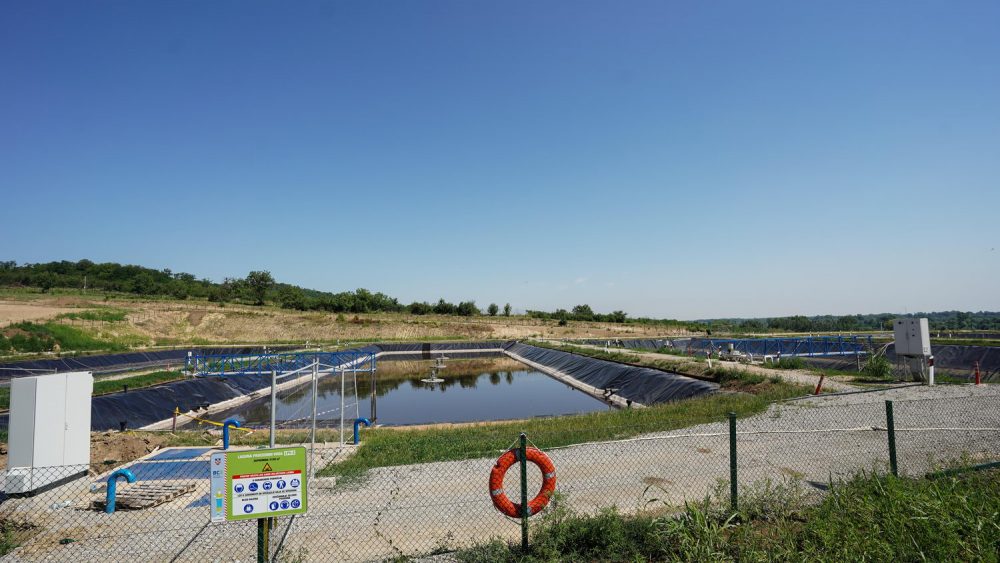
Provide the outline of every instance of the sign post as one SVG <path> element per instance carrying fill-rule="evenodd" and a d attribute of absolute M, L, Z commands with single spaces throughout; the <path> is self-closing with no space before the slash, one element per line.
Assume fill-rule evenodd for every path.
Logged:
<path fill-rule="evenodd" d="M 266 560 L 271 518 L 307 513 L 307 479 L 306 448 L 293 447 L 235 451 L 217 451 L 212 454 L 210 463 L 211 501 L 211 522 L 227 522 L 258 519 L 258 560 Z"/>

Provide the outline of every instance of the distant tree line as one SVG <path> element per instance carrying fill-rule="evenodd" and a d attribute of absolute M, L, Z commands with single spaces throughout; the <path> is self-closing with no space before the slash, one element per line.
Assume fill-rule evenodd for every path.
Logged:
<path fill-rule="evenodd" d="M 902 317 L 927 317 L 931 330 L 1000 330 L 1000 312 L 978 312 L 945 311 L 941 312 L 920 312 L 902 315 L 889 313 L 835 316 L 831 315 L 741 319 L 716 319 L 699 321 L 715 332 L 841 332 L 864 331 L 887 331 L 893 329 L 893 320 Z"/>
<path fill-rule="evenodd" d="M 187 273 L 111 263 L 96 263 L 88 260 L 19 265 L 14 261 L 0 261 L 0 286 L 37 288 L 44 292 L 54 288 L 85 289 L 97 292 L 122 293 L 153 297 L 164 296 L 179 299 L 204 299 L 219 303 L 277 304 L 288 309 L 325 311 L 337 313 L 407 312 L 416 315 L 428 314 L 474 316 L 483 314 L 474 301 L 463 301 L 456 304 L 440 299 L 434 304 L 424 301 L 403 305 L 396 298 L 364 289 L 335 293 L 313 290 L 276 282 L 268 271 L 252 271 L 244 278 L 227 278 L 219 283 Z M 629 318 L 625 312 L 595 313 L 588 304 L 574 306 L 572 310 L 558 309 L 553 312 L 528 310 L 528 316 L 540 319 L 553 319 L 565 323 L 569 321 L 589 321 L 654 325 L 714 333 L 783 332 L 842 332 L 892 329 L 892 320 L 901 316 L 927 317 L 932 330 L 1000 330 L 1000 312 L 972 312 L 950 311 L 902 315 L 890 313 L 836 316 L 831 315 L 716 319 L 686 322 L 669 319 Z M 492 303 L 485 311 L 489 316 L 511 316 L 512 310 L 509 303 L 502 308 Z"/>
<path fill-rule="evenodd" d="M 335 293 L 302 288 L 291 284 L 276 282 L 269 271 L 252 271 L 244 278 L 226 278 L 220 283 L 198 278 L 192 274 L 113 263 L 95 263 L 89 260 L 20 264 L 13 261 L 0 261 L 0 286 L 40 288 L 44 293 L 53 288 L 82 289 L 97 292 L 122 293 L 153 297 L 164 296 L 179 299 L 206 299 L 215 303 L 277 304 L 285 308 L 306 311 L 314 310 L 339 313 L 410 312 L 414 314 L 475 315 L 482 314 L 473 301 L 464 301 L 456 305 L 441 299 L 434 305 L 418 301 L 406 307 L 395 298 L 365 289 Z M 505 311 L 509 314 L 510 306 L 506 305 Z"/>
<path fill-rule="evenodd" d="M 671 319 L 657 319 L 645 317 L 630 318 L 624 311 L 617 310 L 607 314 L 597 313 L 593 311 L 592 307 L 586 304 L 574 306 L 571 310 L 557 309 L 552 312 L 529 310 L 525 313 L 531 317 L 541 319 L 558 320 L 560 324 L 565 324 L 569 321 L 586 321 L 628 324 L 652 325 L 673 329 L 682 329 L 694 332 L 703 332 L 707 329 L 703 323 L 682 321 Z"/>
<path fill-rule="evenodd" d="M 575 306 L 570 312 L 564 309 L 558 309 L 553 312 L 549 312 L 533 310 L 528 310 L 527 315 L 534 318 L 543 319 L 552 319 L 562 321 L 567 321 L 571 320 L 580 321 L 589 321 L 619 323 L 624 323 L 628 320 L 625 312 L 621 311 L 617 311 L 607 314 L 595 313 L 590 306 L 585 304 Z"/>

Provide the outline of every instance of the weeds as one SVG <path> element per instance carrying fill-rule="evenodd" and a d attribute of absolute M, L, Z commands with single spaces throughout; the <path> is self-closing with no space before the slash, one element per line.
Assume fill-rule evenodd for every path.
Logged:
<path fill-rule="evenodd" d="M 0 556 L 6 555 L 18 547 L 24 541 L 36 533 L 37 529 L 32 525 L 24 523 L 17 523 L 7 520 L 0 520 Z"/>
<path fill-rule="evenodd" d="M 883 355 L 873 354 L 868 358 L 861 371 L 863 375 L 870 379 L 877 380 L 887 380 L 892 378 L 892 366 L 889 360 Z"/>
<path fill-rule="evenodd" d="M 113 341 L 97 337 L 78 328 L 54 322 L 40 323 L 22 322 L 11 325 L 0 332 L 0 352 L 12 353 L 39 353 L 55 351 L 125 351 L 134 345 L 144 343 L 143 339 L 136 337 L 116 337 Z"/>
<path fill-rule="evenodd" d="M 73 312 L 61 314 L 56 318 L 62 318 L 66 319 L 92 321 L 105 322 L 120 322 L 125 321 L 128 311 L 123 309 L 103 308 L 104 309 L 87 310 L 79 312 Z"/>
<path fill-rule="evenodd" d="M 933 479 L 902 479 L 863 473 L 849 481 L 831 487 L 830 494 L 817 503 L 797 481 L 760 484 L 741 496 L 741 510 L 734 514 L 728 508 L 724 493 L 684 506 L 680 514 L 660 516 L 649 514 L 623 515 L 611 508 L 592 516 L 578 515 L 561 506 L 548 510 L 532 528 L 530 552 L 522 553 L 520 548 L 497 539 L 457 552 L 454 557 L 461 562 L 554 561 L 905 561 L 997 561 L 1000 540 L 1000 472 L 992 471 Z"/>

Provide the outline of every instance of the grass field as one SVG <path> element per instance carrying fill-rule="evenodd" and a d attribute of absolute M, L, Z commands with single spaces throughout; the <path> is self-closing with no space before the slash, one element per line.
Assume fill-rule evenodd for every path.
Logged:
<path fill-rule="evenodd" d="M 321 475 L 337 475 L 348 481 L 362 476 L 365 471 L 377 467 L 466 459 L 492 455 L 508 446 L 523 431 L 540 448 L 563 446 L 591 441 L 623 439 L 647 432 L 670 430 L 698 424 L 724 420 L 729 411 L 744 416 L 763 411 L 772 402 L 806 394 L 810 391 L 808 387 L 786 383 L 778 379 L 738 372 L 720 372 L 723 389 L 744 391 L 744 393 L 717 394 L 644 408 L 612 410 L 580 415 L 426 429 L 378 428 L 365 431 L 363 443 L 355 455 L 344 462 L 329 466 L 321 471 Z"/>
<path fill-rule="evenodd" d="M 804 490 L 795 484 L 765 486 L 743 494 L 739 512 L 733 515 L 721 496 L 685 506 L 679 514 L 658 515 L 655 511 L 630 517 L 608 509 L 596 515 L 577 515 L 560 506 L 550 508 L 531 528 L 529 552 L 497 539 L 453 554 L 460 562 L 691 561 L 761 561 L 998 561 L 1000 542 L 1000 472 L 994 470 L 957 476 L 920 479 L 901 479 L 888 476 L 859 475 L 847 483 L 835 486 L 818 504 L 809 502 Z"/>

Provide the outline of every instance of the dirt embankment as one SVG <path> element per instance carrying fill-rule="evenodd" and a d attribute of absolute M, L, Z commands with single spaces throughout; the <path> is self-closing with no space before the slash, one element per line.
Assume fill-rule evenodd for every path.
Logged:
<path fill-rule="evenodd" d="M 50 319 L 67 312 L 73 309 L 60 305 L 58 299 L 41 303 L 31 302 L 0 301 L 0 327 L 25 321 L 33 321 Z"/>
<path fill-rule="evenodd" d="M 6 299 L 0 302 L 0 326 L 14 322 L 55 318 L 62 313 L 89 308 L 112 307 L 129 311 L 124 321 L 71 323 L 88 332 L 100 332 L 111 337 L 126 338 L 163 345 L 190 344 L 231 344 L 297 342 L 324 342 L 370 340 L 470 339 L 581 338 L 631 338 L 677 336 L 684 333 L 653 326 L 571 321 L 565 326 L 559 326 L 557 321 L 518 317 L 488 316 L 468 317 L 379 313 L 371 314 L 345 314 L 293 311 L 272 307 L 256 307 L 241 305 L 224 305 L 195 301 L 138 301 L 80 296 L 40 297 L 36 295 L 31 299 Z"/>

